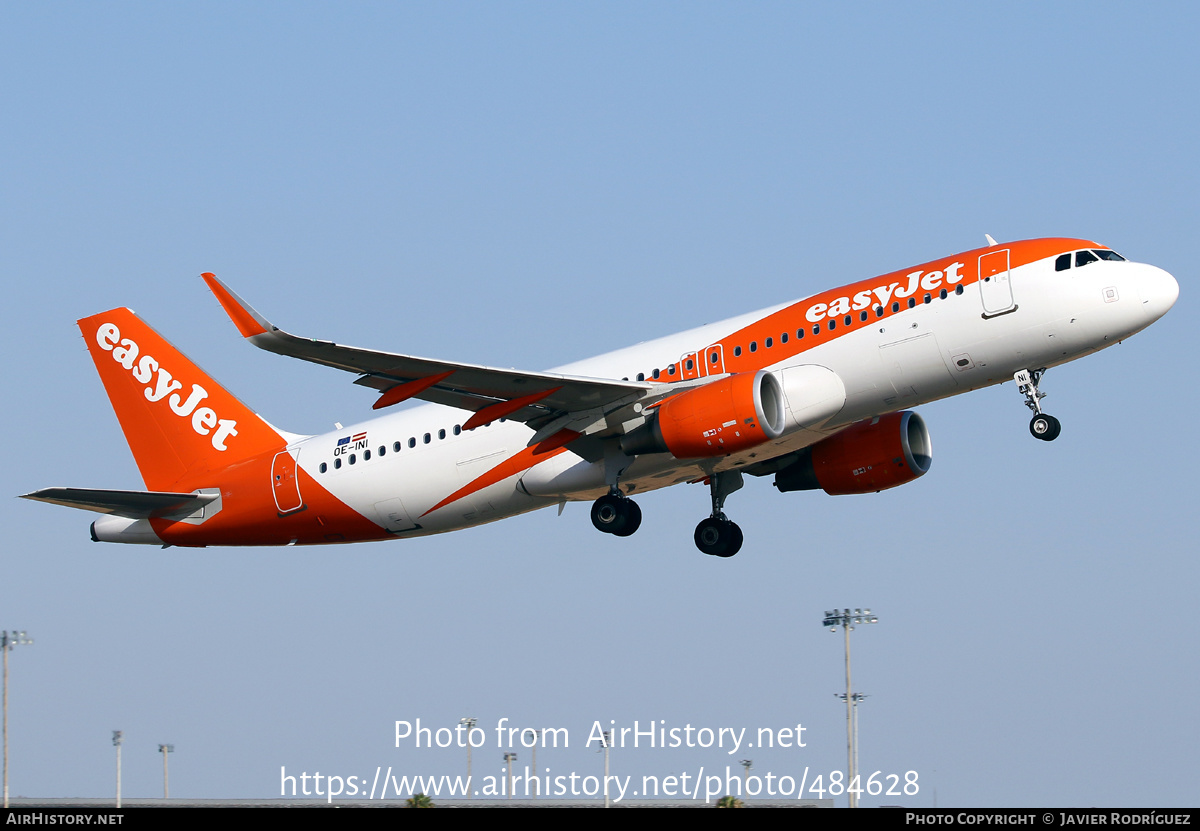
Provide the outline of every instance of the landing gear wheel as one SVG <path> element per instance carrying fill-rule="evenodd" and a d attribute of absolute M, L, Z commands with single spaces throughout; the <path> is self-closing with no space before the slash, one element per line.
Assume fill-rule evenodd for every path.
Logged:
<path fill-rule="evenodd" d="M 625 527 L 621 529 L 612 532 L 615 536 L 624 537 L 628 537 L 637 531 L 642 520 L 642 514 L 640 508 L 632 499 L 625 498 L 618 500 L 623 504 L 622 506 L 627 512 Z"/>
<path fill-rule="evenodd" d="M 602 532 L 624 537 L 633 534 L 640 525 L 642 516 L 639 506 L 628 498 L 614 494 L 607 494 L 594 501 L 591 511 L 591 519 L 595 528 Z"/>
<path fill-rule="evenodd" d="M 696 546 L 702 553 L 722 557 L 732 557 L 739 551 L 743 541 L 743 536 L 739 526 L 725 518 L 710 517 L 701 521 L 695 530 L 694 539 Z"/>
<path fill-rule="evenodd" d="M 1052 441 L 1058 437 L 1061 431 L 1061 424 L 1055 417 L 1044 414 L 1036 414 L 1031 421 L 1029 428 L 1031 433 L 1034 437 L 1044 441 Z"/>

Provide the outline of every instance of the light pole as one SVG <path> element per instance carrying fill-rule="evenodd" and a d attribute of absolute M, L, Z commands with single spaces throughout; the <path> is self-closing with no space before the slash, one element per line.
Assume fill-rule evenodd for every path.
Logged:
<path fill-rule="evenodd" d="M 531 733 L 534 739 L 532 747 L 532 770 L 534 785 L 533 799 L 537 799 L 540 791 L 540 781 L 537 775 L 536 753 L 538 742 L 540 739 L 543 731 L 539 729 L 528 728 L 526 732 Z"/>
<path fill-rule="evenodd" d="M 508 799 L 512 800 L 513 783 L 512 764 L 517 758 L 517 754 L 514 752 L 506 752 L 503 757 L 504 761 L 507 763 L 507 773 L 508 785 L 507 789 L 508 793 Z"/>
<path fill-rule="evenodd" d="M 861 693 L 853 693 L 851 697 L 853 705 L 854 742 L 853 749 L 854 766 L 856 771 L 860 771 L 859 760 L 859 754 L 858 737 L 859 733 L 858 706 L 860 702 L 869 696 Z M 838 693 L 834 696 L 845 702 L 846 698 L 845 693 Z"/>
<path fill-rule="evenodd" d="M 867 609 L 857 608 L 853 610 L 847 608 L 841 611 L 833 610 L 824 612 L 823 625 L 830 628 L 830 632 L 836 632 L 839 625 L 844 631 L 846 680 L 847 732 L 848 774 L 846 783 L 849 808 L 857 808 L 857 795 L 854 790 L 856 773 L 855 738 L 853 711 L 854 701 L 851 682 L 850 633 L 856 624 L 876 623 L 879 619 Z"/>
<path fill-rule="evenodd" d="M 749 772 L 752 767 L 752 760 L 747 758 L 740 760 L 740 764 L 744 767 L 743 778 L 742 796 L 747 797 L 748 776 Z"/>
<path fill-rule="evenodd" d="M 9 808 L 8 749 L 8 652 L 16 645 L 33 645 L 33 640 L 27 637 L 25 631 L 0 632 L 0 651 L 3 651 L 3 799 L 5 808 Z"/>
<path fill-rule="evenodd" d="M 123 732 L 118 730 L 114 730 L 112 738 L 113 744 L 116 748 L 116 808 L 121 809 L 121 748 L 123 740 Z"/>
<path fill-rule="evenodd" d="M 160 744 L 158 747 L 159 752 L 163 755 L 164 792 L 164 799 L 169 799 L 168 759 L 167 754 L 174 751 L 174 744 Z"/>
<path fill-rule="evenodd" d="M 609 783 L 610 759 L 610 750 L 612 738 L 612 732 L 609 730 L 603 730 L 603 737 L 604 769 L 604 786 L 605 808 L 610 808 Z"/>
<path fill-rule="evenodd" d="M 469 800 L 472 796 L 471 780 L 472 770 L 472 754 L 471 732 L 477 723 L 476 717 L 462 717 L 458 723 L 466 729 L 468 760 L 467 797 Z"/>

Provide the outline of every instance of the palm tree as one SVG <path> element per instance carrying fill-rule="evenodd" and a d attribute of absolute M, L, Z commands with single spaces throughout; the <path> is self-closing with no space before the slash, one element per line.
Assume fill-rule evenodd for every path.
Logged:
<path fill-rule="evenodd" d="M 423 793 L 417 793 L 407 799 L 407 807 L 412 808 L 431 808 L 435 806 L 431 799 Z"/>
<path fill-rule="evenodd" d="M 722 797 L 716 802 L 715 807 L 720 808 L 744 808 L 745 806 L 742 800 L 731 795 L 727 795 Z"/>

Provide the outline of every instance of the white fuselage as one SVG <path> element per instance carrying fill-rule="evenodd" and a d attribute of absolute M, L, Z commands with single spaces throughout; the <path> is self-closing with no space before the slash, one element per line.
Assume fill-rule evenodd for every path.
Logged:
<path fill-rule="evenodd" d="M 692 375 L 702 377 L 711 370 L 742 371 L 731 364 L 752 358 L 754 367 L 774 372 L 797 366 L 824 366 L 844 384 L 845 401 L 836 415 L 815 426 L 791 430 L 763 445 L 724 457 L 680 460 L 668 453 L 640 454 L 621 475 L 620 488 L 627 493 L 651 490 L 737 468 L 806 447 L 851 423 L 1009 380 L 1017 370 L 1055 366 L 1117 343 L 1158 319 L 1172 304 L 1179 289 L 1171 275 L 1152 266 L 1124 261 L 1102 261 L 1057 272 L 1051 257 L 1012 267 L 1007 280 L 974 279 L 975 262 L 961 263 L 877 287 L 859 285 L 858 295 L 816 304 L 811 297 L 725 320 L 557 368 L 554 372 L 575 376 L 650 380 L 657 368 L 664 383 L 687 377 L 687 356 L 695 358 Z M 586 460 L 567 450 L 527 468 L 496 472 L 498 466 L 526 448 L 535 432 L 523 423 L 502 420 L 467 432 L 458 429 L 470 413 L 440 405 L 422 405 L 295 442 L 288 447 L 300 466 L 335 497 L 398 536 L 431 534 L 483 523 L 568 500 L 594 499 L 606 491 L 605 463 Z M 790 328 L 768 336 L 734 344 L 740 331 L 765 331 L 771 320 L 787 318 Z M 466 494 L 447 503 L 446 497 L 466 488 Z M 665 367 L 678 371 L 680 377 L 667 377 Z M 845 330 L 828 331 L 831 320 Z M 795 336 L 801 327 L 808 340 Z"/>

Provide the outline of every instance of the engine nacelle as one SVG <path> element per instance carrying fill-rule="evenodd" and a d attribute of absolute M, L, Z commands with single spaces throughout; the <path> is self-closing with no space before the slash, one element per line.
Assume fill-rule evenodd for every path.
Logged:
<path fill-rule="evenodd" d="M 796 462 L 777 472 L 774 485 L 782 492 L 820 488 L 830 495 L 859 494 L 880 491 L 906 483 L 925 474 L 931 466 L 931 438 L 924 422 L 916 413 L 904 411 L 857 423 L 801 452 Z"/>
<path fill-rule="evenodd" d="M 750 448 L 779 436 L 785 428 L 784 395 L 778 380 L 771 373 L 761 370 L 756 373 L 742 373 L 729 376 L 667 399 L 658 406 L 647 423 L 626 435 L 621 442 L 621 449 L 628 455 L 647 453 L 668 452 L 677 458 L 694 458 L 727 455 Z"/>

